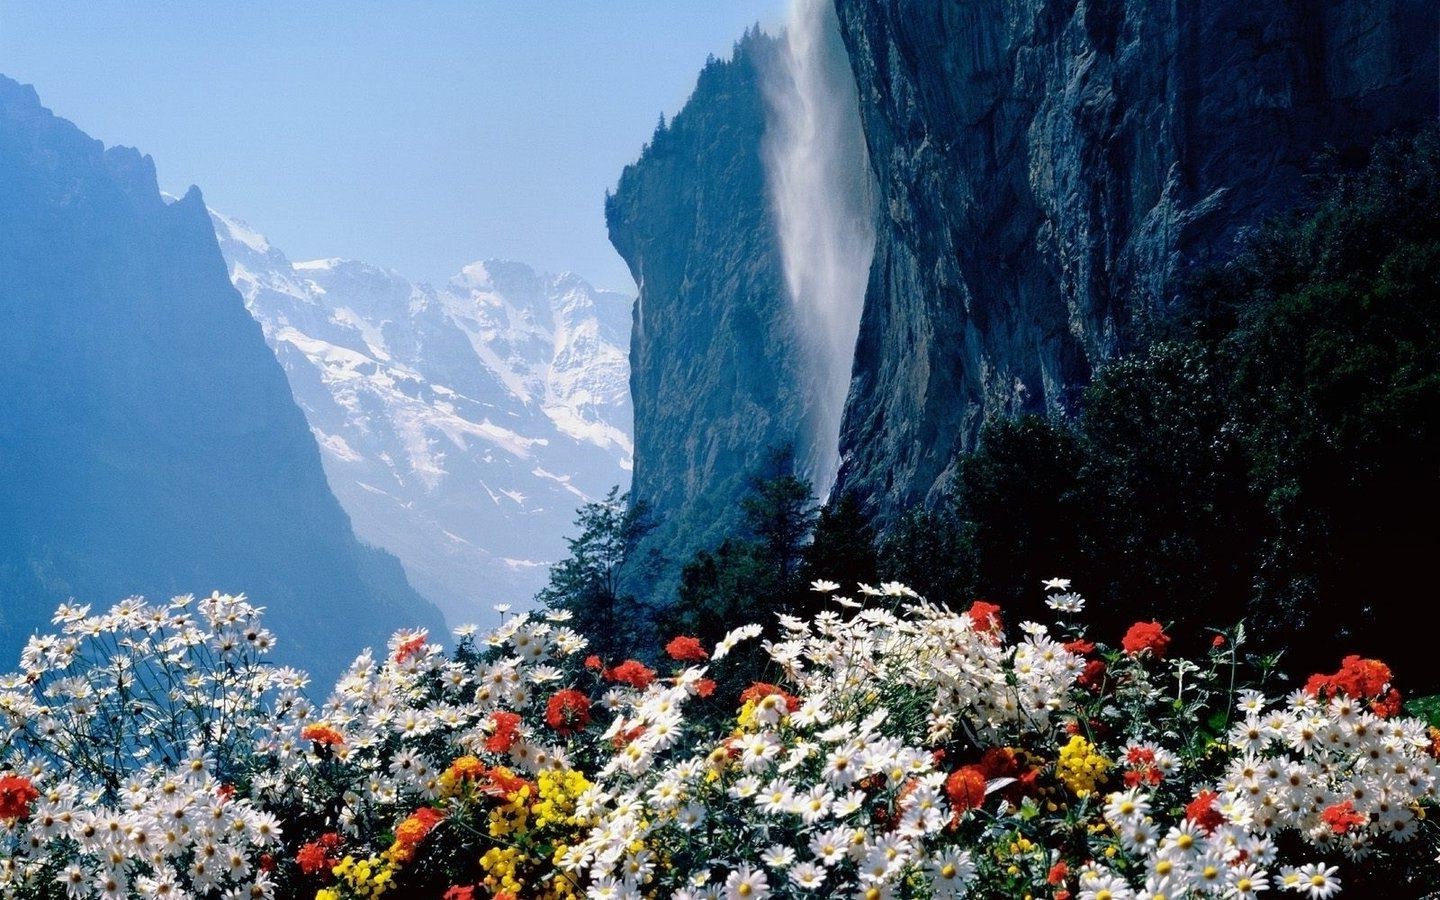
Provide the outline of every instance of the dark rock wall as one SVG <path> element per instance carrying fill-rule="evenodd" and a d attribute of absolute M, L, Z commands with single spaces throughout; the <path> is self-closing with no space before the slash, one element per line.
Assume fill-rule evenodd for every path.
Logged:
<path fill-rule="evenodd" d="M 648 502 L 660 515 L 660 526 L 643 549 L 659 551 L 667 562 L 647 595 L 664 599 L 674 587 L 679 567 L 694 550 L 718 543 L 737 523 L 747 478 L 759 468 L 771 447 L 795 443 L 801 433 L 802 401 L 797 389 L 795 349 L 773 221 L 768 209 L 761 149 L 765 110 L 760 81 L 762 68 L 777 49 L 772 39 L 753 31 L 738 43 L 732 60 L 712 60 L 702 71 L 691 99 L 624 173 L 605 207 L 610 237 L 639 286 L 631 348 L 631 387 L 635 405 L 635 466 L 631 500 Z"/>
<path fill-rule="evenodd" d="M 859 88 L 862 117 L 880 193 L 878 237 L 842 439 L 841 486 L 860 490 L 884 514 L 943 488 L 956 452 L 969 447 L 987 416 L 1069 409 L 1096 365 L 1143 340 L 1149 322 L 1184 310 L 1187 275 L 1230 254 L 1242 231 L 1299 199 L 1306 170 L 1322 147 L 1354 153 L 1387 131 L 1437 114 L 1436 7 L 1424 0 L 1302 2 L 1106 0 L 835 0 Z"/>

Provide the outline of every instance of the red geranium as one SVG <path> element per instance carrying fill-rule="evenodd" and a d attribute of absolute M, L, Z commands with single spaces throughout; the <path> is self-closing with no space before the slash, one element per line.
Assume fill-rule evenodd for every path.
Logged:
<path fill-rule="evenodd" d="M 793 695 L 773 684 L 762 682 L 755 682 L 741 692 L 739 699 L 741 704 L 753 701 L 758 701 L 770 695 L 778 696 L 786 703 L 786 713 L 793 712 L 799 709 L 800 701 Z"/>
<path fill-rule="evenodd" d="M 442 896 L 442 900 L 475 900 L 475 886 L 450 886 Z"/>
<path fill-rule="evenodd" d="M 1202 790 L 1191 803 L 1186 806 L 1186 818 L 1194 822 L 1208 832 L 1213 830 L 1224 823 L 1224 817 L 1214 805 L 1219 796 L 1217 792 Z"/>
<path fill-rule="evenodd" d="M 29 779 L 18 775 L 0 776 L 0 819 L 28 819 L 31 804 L 41 795 Z"/>
<path fill-rule="evenodd" d="M 585 667 L 596 671 L 600 671 L 604 668 L 603 664 L 598 655 L 592 654 L 587 656 L 583 663 Z"/>
<path fill-rule="evenodd" d="M 642 690 L 648 687 L 653 681 L 656 676 L 655 671 L 636 660 L 628 659 L 618 665 L 604 671 L 601 675 L 608 680 L 623 683 Z"/>
<path fill-rule="evenodd" d="M 547 703 L 545 722 L 563 738 L 584 730 L 590 724 L 590 701 L 584 694 L 572 689 L 563 689 L 554 694 Z"/>
<path fill-rule="evenodd" d="M 695 689 L 697 694 L 702 698 L 708 698 L 713 695 L 716 687 L 714 679 L 702 678 L 696 682 Z"/>
<path fill-rule="evenodd" d="M 697 638 L 686 636 L 677 636 L 667 643 L 665 647 L 666 652 L 673 660 L 685 662 L 702 662 L 708 660 L 709 655 Z"/>
<path fill-rule="evenodd" d="M 338 833 L 329 832 L 316 839 L 301 846 L 296 855 L 296 861 L 302 873 L 308 876 L 323 873 L 328 874 L 339 861 L 333 854 L 340 848 L 342 840 Z"/>
<path fill-rule="evenodd" d="M 505 753 L 509 751 L 517 737 L 517 730 L 521 717 L 515 713 L 501 710 L 491 713 L 491 719 L 495 728 L 485 742 L 485 748 L 494 753 Z"/>
<path fill-rule="evenodd" d="M 1048 871 L 1046 880 L 1047 884 L 1057 886 L 1063 884 L 1069 873 L 1068 865 L 1062 860 L 1056 862 Z"/>
<path fill-rule="evenodd" d="M 1316 674 L 1309 678 L 1305 686 L 1306 693 L 1324 698 L 1340 692 L 1358 700 L 1373 697 L 1386 692 L 1392 677 L 1391 669 L 1380 660 L 1363 658 L 1353 654 L 1345 657 L 1339 670 L 1330 675 Z"/>
<path fill-rule="evenodd" d="M 1085 688 L 1096 692 L 1102 687 L 1107 671 L 1107 664 L 1102 659 L 1092 659 L 1086 663 L 1081 673 L 1076 679 L 1076 683 Z"/>
<path fill-rule="evenodd" d="M 1336 835 L 1344 834 L 1353 828 L 1358 828 L 1368 824 L 1368 818 L 1355 810 L 1352 802 L 1348 800 L 1328 807 L 1320 813 L 1322 821 L 1328 825 Z"/>
<path fill-rule="evenodd" d="M 1077 639 L 1063 644 L 1063 648 L 1072 653 L 1083 656 L 1095 652 L 1095 646 L 1093 642 L 1083 639 Z"/>
<path fill-rule="evenodd" d="M 970 619 L 976 631 L 997 639 L 1003 627 L 1001 617 L 1001 606 L 982 600 L 975 600 L 966 614 Z"/>
<path fill-rule="evenodd" d="M 426 643 L 427 635 L 422 632 L 398 644 L 393 659 L 398 664 L 402 664 L 422 650 Z"/>
<path fill-rule="evenodd" d="M 1133 656 L 1148 650 L 1158 659 L 1163 658 L 1171 639 L 1164 632 L 1163 626 L 1157 621 L 1137 622 L 1131 625 L 1122 639 L 1122 647 L 1125 652 Z"/>

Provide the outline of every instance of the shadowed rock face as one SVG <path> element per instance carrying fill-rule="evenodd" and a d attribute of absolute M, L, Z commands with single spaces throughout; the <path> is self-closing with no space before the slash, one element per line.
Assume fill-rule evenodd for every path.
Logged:
<path fill-rule="evenodd" d="M 1147 322 L 1185 310 L 1187 275 L 1230 255 L 1243 231 L 1299 199 L 1306 169 L 1322 148 L 1356 152 L 1387 131 L 1436 114 L 1436 32 L 1432 5 L 1421 0 L 1258 3 L 1236 0 L 1190 4 L 1040 0 L 835 0 L 860 92 L 861 113 L 880 193 L 878 236 L 842 440 L 842 487 L 860 490 L 882 514 L 927 496 L 943 485 L 956 452 L 970 446 L 986 417 L 1022 412 L 1066 412 L 1098 363 L 1144 340 Z"/>
<path fill-rule="evenodd" d="M 151 160 L 128 148 L 106 148 L 42 107 L 32 89 L 0 77 L 0 668 L 11 669 L 28 634 L 46 628 L 55 605 L 71 598 L 103 608 L 133 593 L 161 601 L 179 593 L 244 592 L 268 610 L 267 622 L 279 635 L 278 657 L 316 672 L 318 691 L 364 646 L 382 644 L 400 626 L 443 627 L 439 613 L 412 590 L 394 558 L 359 543 L 326 483 L 317 446 L 278 365 L 230 282 L 199 190 L 171 204 L 161 199 Z"/>
<path fill-rule="evenodd" d="M 631 389 L 635 407 L 635 468 L 631 499 L 650 503 L 663 521 L 644 549 L 661 551 L 669 562 L 651 595 L 663 598 L 674 585 L 678 567 L 695 549 L 716 545 L 736 524 L 747 478 L 760 467 L 770 447 L 797 443 L 803 434 L 804 407 L 795 366 L 798 362 L 773 221 L 768 209 L 761 147 L 765 112 L 760 73 L 776 50 L 773 40 L 753 32 L 738 44 L 732 61 L 711 61 L 701 73 L 692 97 L 670 125 L 659 130 L 638 161 L 626 168 L 605 207 L 610 236 L 639 286 L 631 348 Z"/>

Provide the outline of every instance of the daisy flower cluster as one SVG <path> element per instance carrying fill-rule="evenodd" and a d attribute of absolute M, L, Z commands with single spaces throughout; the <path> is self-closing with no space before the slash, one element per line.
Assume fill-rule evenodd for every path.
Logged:
<path fill-rule="evenodd" d="M 0 679 L 0 848 L 5 849 L 0 878 L 5 896 L 60 896 L 86 898 L 209 896 L 233 898 L 274 895 L 275 883 L 269 871 L 283 831 L 277 817 L 243 793 L 257 767 L 257 756 L 277 732 L 308 714 L 300 672 L 262 664 L 275 639 L 260 624 L 260 610 L 242 598 L 216 594 L 198 601 L 188 595 L 155 607 L 132 597 L 95 616 L 86 607 L 62 606 L 53 619 L 60 633 L 31 639 L 23 652 L 20 672 Z"/>
<path fill-rule="evenodd" d="M 244 597 L 179 598 L 158 608 L 130 599 L 101 615 L 66 606 L 55 617 L 61 633 L 32 640 L 17 674 L 0 681 L 5 761 L 0 768 L 0 890 L 12 897 L 431 898 L 866 898 L 1028 897 L 1034 900 L 1143 900 L 1280 895 L 1418 895 L 1437 880 L 1435 807 L 1440 732 L 1408 716 L 1384 663 L 1355 656 L 1287 691 L 1269 661 L 1246 656 L 1244 628 L 1217 633 L 1206 654 L 1190 660 L 1171 653 L 1183 641 L 1158 620 L 1088 630 L 1085 599 L 1060 578 L 1043 585 L 1055 623 L 1007 623 L 1005 610 L 982 600 L 951 609 L 894 583 L 843 594 L 834 582 L 816 582 L 824 612 L 737 627 L 713 646 L 676 634 L 650 659 L 600 660 L 562 611 L 508 616 L 490 633 L 462 628 L 448 651 L 423 631 L 398 632 L 383 652 L 362 654 L 318 706 L 304 699 L 304 675 L 262 662 L 273 641 Z"/>

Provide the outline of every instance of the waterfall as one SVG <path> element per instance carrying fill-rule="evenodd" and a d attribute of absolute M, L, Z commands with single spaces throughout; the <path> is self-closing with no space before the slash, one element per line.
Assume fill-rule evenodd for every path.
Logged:
<path fill-rule="evenodd" d="M 802 353 L 803 388 L 807 397 L 806 446 L 797 448 L 797 462 L 811 481 L 817 497 L 825 500 L 834 484 L 840 463 L 838 443 L 843 411 L 850 384 L 856 340 L 875 240 L 872 179 L 859 115 L 856 87 L 831 0 L 794 0 L 775 63 L 765 71 L 766 128 L 763 152 L 769 196 L 777 229 L 783 271 Z"/>

